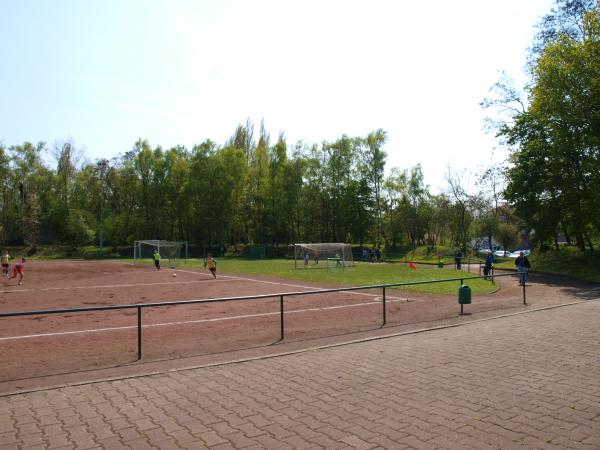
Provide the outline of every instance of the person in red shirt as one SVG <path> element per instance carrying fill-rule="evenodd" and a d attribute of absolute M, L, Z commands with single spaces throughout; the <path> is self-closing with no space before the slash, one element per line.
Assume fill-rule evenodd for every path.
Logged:
<path fill-rule="evenodd" d="M 16 263 L 13 270 L 13 275 L 9 278 L 11 279 L 15 278 L 19 275 L 19 280 L 18 285 L 21 285 L 24 275 L 24 266 L 26 261 L 24 257 L 23 257 L 21 261 L 21 262 Z"/>

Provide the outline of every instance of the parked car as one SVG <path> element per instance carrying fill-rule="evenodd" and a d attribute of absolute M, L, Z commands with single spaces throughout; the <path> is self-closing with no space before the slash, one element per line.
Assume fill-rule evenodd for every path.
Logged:
<path fill-rule="evenodd" d="M 491 250 L 497 257 L 496 252 L 501 251 L 503 251 L 502 247 L 497 245 L 493 245 Z M 487 254 L 490 249 L 487 247 L 481 247 L 478 249 L 478 253 L 485 254 Z"/>
<path fill-rule="evenodd" d="M 506 257 L 510 255 L 511 253 L 511 251 L 509 250 L 496 250 L 495 252 L 494 250 L 494 255 L 500 257 Z"/>
<path fill-rule="evenodd" d="M 508 256 L 512 258 L 516 258 L 520 256 L 520 252 L 524 252 L 524 256 L 529 256 L 531 252 L 529 251 L 531 250 L 522 249 L 524 250 L 516 250 L 509 254 Z"/>

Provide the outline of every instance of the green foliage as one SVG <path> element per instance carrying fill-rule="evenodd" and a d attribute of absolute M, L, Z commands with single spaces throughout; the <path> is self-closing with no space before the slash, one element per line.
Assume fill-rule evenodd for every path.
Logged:
<path fill-rule="evenodd" d="M 581 251 L 593 248 L 592 241 L 600 232 L 600 219 L 597 212 L 600 205 L 600 7 L 589 3 L 575 2 L 580 6 L 571 8 L 564 1 L 559 3 L 565 32 L 561 32 L 556 22 L 548 22 L 549 29 L 539 50 L 532 68 L 533 80 L 529 90 L 531 102 L 529 108 L 514 117 L 514 122 L 501 128 L 501 134 L 514 149 L 511 159 L 513 166 L 508 173 L 509 182 L 505 194 L 529 229 L 535 229 L 536 237 L 539 241 L 556 240 L 559 233 L 573 238 Z"/>
<path fill-rule="evenodd" d="M 534 270 L 542 272 L 563 275 L 579 279 L 596 282 L 600 282 L 600 252 L 596 251 L 590 251 L 582 253 L 577 249 L 573 247 L 561 246 L 558 252 L 554 250 L 542 252 L 537 252 L 530 257 L 531 264 Z"/>
<path fill-rule="evenodd" d="M 504 250 L 508 250 L 513 248 L 518 242 L 518 231 L 517 227 L 512 224 L 507 222 L 504 222 L 499 225 L 498 230 L 496 236 L 497 240 L 502 246 Z"/>
<path fill-rule="evenodd" d="M 72 245 L 77 246 L 89 244 L 94 241 L 96 235 L 94 229 L 95 223 L 95 219 L 93 215 L 87 211 L 75 209 L 71 209 L 66 219 L 65 236 L 67 240 L 71 242 Z"/>
<path fill-rule="evenodd" d="M 43 142 L 36 146 L 26 143 L 0 152 L 0 169 L 7 177 L 2 193 L 1 236 L 5 242 L 28 242 L 32 244 L 68 244 L 71 249 L 94 243 L 102 234 L 104 247 L 126 245 L 139 238 L 156 238 L 187 241 L 202 248 L 261 243 L 273 248 L 282 248 L 297 242 L 348 242 L 361 246 L 395 247 L 406 244 L 435 246 L 454 241 L 456 205 L 446 198 L 431 196 L 420 166 L 402 172 L 396 168 L 388 179 L 384 179 L 385 153 L 382 148 L 386 138 L 384 130 L 377 130 L 364 137 L 341 136 L 338 140 L 309 146 L 299 142 L 289 151 L 283 136 L 271 147 L 269 136 L 262 126 L 258 143 L 253 143 L 251 122 L 237 129 L 228 145 L 221 147 L 208 140 L 188 150 L 180 146 L 166 149 L 151 146 L 146 140 L 138 140 L 130 151 L 118 157 L 77 166 L 74 156 L 76 150 L 68 143 L 57 148 L 57 163 L 55 169 L 44 165 L 41 156 L 47 150 Z M 18 191 L 22 179 L 24 187 L 24 196 Z"/>
<path fill-rule="evenodd" d="M 575 247 L 561 245 L 558 251 L 553 249 L 539 250 L 535 250 L 529 257 L 532 267 L 532 271 L 535 272 L 567 276 L 572 278 L 594 282 L 600 282 L 600 252 L 594 251 L 581 252 Z M 514 258 L 507 258 L 494 265 L 500 269 L 504 269 L 515 270 Z"/>

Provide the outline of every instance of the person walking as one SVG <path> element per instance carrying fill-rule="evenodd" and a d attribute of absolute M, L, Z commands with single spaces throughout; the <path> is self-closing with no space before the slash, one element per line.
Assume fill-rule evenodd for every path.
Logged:
<path fill-rule="evenodd" d="M 155 251 L 153 254 L 153 258 L 155 266 L 157 270 L 160 270 L 160 264 L 161 256 L 158 249 L 155 249 Z"/>
<path fill-rule="evenodd" d="M 8 252 L 8 250 L 5 250 L 1 257 L 2 271 L 3 276 L 9 277 L 9 266 L 11 257 L 10 256 Z"/>
<path fill-rule="evenodd" d="M 515 266 L 517 267 L 517 271 L 519 278 L 519 285 L 524 286 L 525 285 L 530 267 L 530 263 L 528 259 L 525 255 L 523 251 L 521 251 L 515 261 Z"/>

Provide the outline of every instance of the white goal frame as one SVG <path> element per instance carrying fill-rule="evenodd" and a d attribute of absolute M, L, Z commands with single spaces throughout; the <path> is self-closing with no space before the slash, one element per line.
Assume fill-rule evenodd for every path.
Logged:
<path fill-rule="evenodd" d="M 184 265 L 187 265 L 188 253 L 188 242 L 186 241 L 149 240 L 136 240 L 134 243 L 134 251 L 133 264 L 135 265 L 146 259 L 152 259 L 153 250 L 158 250 L 161 256 L 161 260 L 168 261 L 168 266 L 171 268 L 177 268 L 182 260 Z"/>
<path fill-rule="evenodd" d="M 328 269 L 343 268 L 354 266 L 351 244 L 342 243 L 301 243 L 294 245 L 294 269 L 305 268 L 323 268 Z M 305 258 L 308 254 L 308 264 L 305 264 Z"/>

